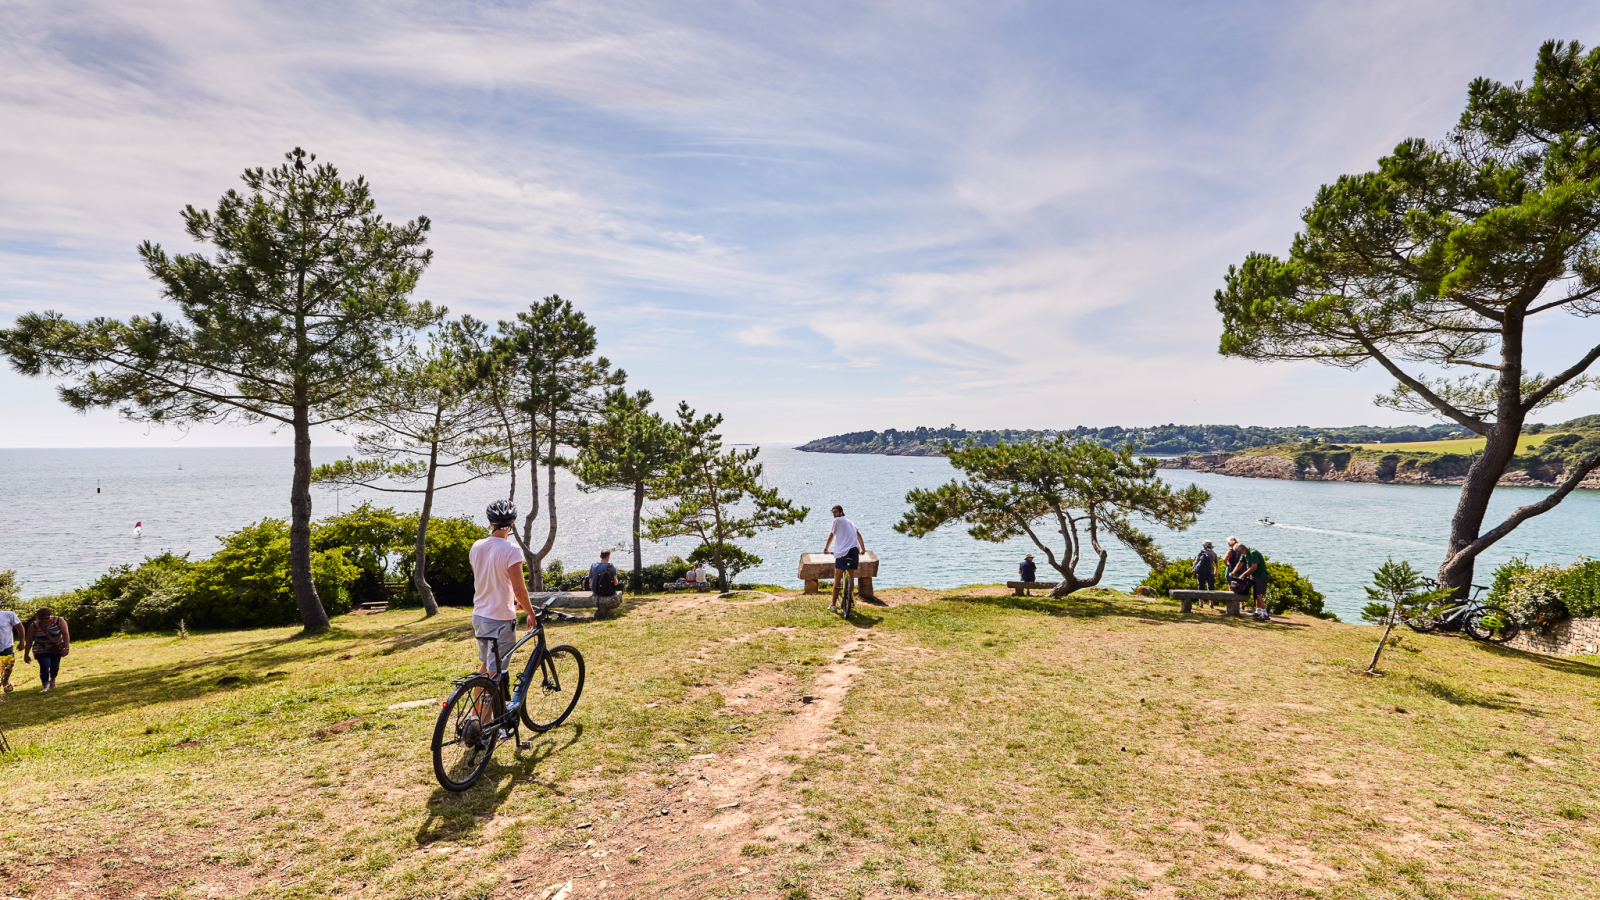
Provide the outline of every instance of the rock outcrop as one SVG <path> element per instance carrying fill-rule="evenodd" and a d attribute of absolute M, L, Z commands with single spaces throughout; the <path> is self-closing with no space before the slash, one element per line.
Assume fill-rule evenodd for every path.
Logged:
<path fill-rule="evenodd" d="M 1392 460 L 1353 459 L 1347 454 L 1314 454 L 1292 459 L 1278 455 L 1223 454 L 1190 454 L 1161 460 L 1160 467 L 1167 469 L 1188 469 L 1237 477 L 1311 481 L 1335 481 L 1392 484 L 1433 485 L 1462 485 L 1466 472 L 1466 463 L 1447 460 L 1428 468 L 1398 464 Z M 1564 470 L 1557 466 L 1545 466 L 1534 472 L 1517 470 L 1505 473 L 1498 482 L 1502 486 L 1529 487 L 1553 487 L 1564 478 Z M 1580 489 L 1600 490 L 1600 472 L 1592 473 L 1580 483 Z"/>

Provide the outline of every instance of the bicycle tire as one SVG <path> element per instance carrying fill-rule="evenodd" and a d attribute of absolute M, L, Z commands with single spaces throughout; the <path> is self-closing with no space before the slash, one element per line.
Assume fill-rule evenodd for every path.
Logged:
<path fill-rule="evenodd" d="M 543 733 L 561 725 L 575 708 L 583 690 L 585 675 L 585 665 L 581 652 L 569 645 L 557 645 L 545 653 L 532 673 L 533 683 L 529 685 L 528 692 L 520 711 L 522 723 L 535 732 Z"/>
<path fill-rule="evenodd" d="M 1406 617 L 1402 617 L 1401 621 L 1408 627 L 1415 632 L 1420 633 L 1431 633 L 1438 629 L 1439 621 L 1436 617 L 1431 617 L 1415 619 Z"/>
<path fill-rule="evenodd" d="M 847 573 L 843 590 L 843 595 L 840 608 L 841 614 L 844 619 L 848 619 L 853 612 L 854 594 L 853 588 L 854 582 L 854 578 L 849 577 Z"/>
<path fill-rule="evenodd" d="M 1503 644 L 1514 638 L 1520 631 L 1520 625 L 1502 608 L 1495 606 L 1483 606 L 1469 613 L 1464 622 L 1465 629 L 1472 638 L 1495 644 Z"/>
<path fill-rule="evenodd" d="M 487 676 L 479 675 L 462 682 L 441 707 L 434 731 L 431 746 L 436 778 L 445 789 L 458 793 L 470 789 L 482 775 L 493 755 L 498 739 L 499 729 L 496 724 L 503 714 L 503 701 L 497 683 Z M 482 705 L 485 701 L 490 704 L 492 714 L 487 723 L 482 719 Z M 461 747 L 460 751 L 452 751 L 451 747 Z"/>

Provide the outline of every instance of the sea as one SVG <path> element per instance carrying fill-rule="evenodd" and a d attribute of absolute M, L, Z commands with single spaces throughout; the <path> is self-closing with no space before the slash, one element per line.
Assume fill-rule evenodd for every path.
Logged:
<path fill-rule="evenodd" d="M 139 449 L 0 449 L 0 569 L 16 569 L 26 598 L 85 586 L 110 568 L 169 551 L 201 558 L 218 548 L 218 536 L 267 517 L 288 517 L 292 452 L 287 448 L 143 448 Z M 1327 596 L 1326 606 L 1346 621 L 1358 621 L 1371 572 L 1389 558 L 1409 560 L 1426 575 L 1437 571 L 1459 492 L 1458 488 L 1244 479 L 1186 470 L 1163 470 L 1162 477 L 1176 486 L 1199 484 L 1213 496 L 1197 525 L 1182 533 L 1151 529 L 1170 556 L 1191 558 L 1207 538 L 1220 547 L 1234 534 L 1275 560 L 1292 564 Z M 759 449 L 765 482 L 810 512 L 803 522 L 740 542 L 763 560 L 739 580 L 797 587 L 799 554 L 820 550 L 827 538 L 830 506 L 841 503 L 881 562 L 877 585 L 943 588 L 1013 579 L 1024 553 L 1036 552 L 1027 538 L 996 544 L 976 540 L 956 526 L 919 539 L 895 533 L 908 490 L 944 484 L 956 475 L 944 458 L 806 453 L 789 446 L 764 445 Z M 558 473 L 559 527 L 554 555 L 568 567 L 586 566 L 608 548 L 620 569 L 632 566 L 629 493 L 580 491 L 567 473 Z M 1600 492 L 1576 492 L 1553 511 L 1529 521 L 1481 558 L 1475 581 L 1487 584 L 1494 566 L 1515 555 L 1539 564 L 1600 555 Z M 364 501 L 411 511 L 420 508 L 420 495 L 313 487 L 314 515 L 324 518 Z M 438 493 L 434 514 L 480 517 L 485 504 L 506 494 L 508 482 L 485 479 Z M 1110 540 L 1105 585 L 1130 590 L 1148 571 L 1136 554 Z M 1497 517 L 1545 495 L 1540 489 L 1504 488 L 1497 490 L 1492 513 Z M 643 547 L 646 565 L 692 549 L 692 543 L 682 540 Z M 316 447 L 313 461 L 322 464 L 349 454 L 348 447 Z M 528 508 L 526 473 L 518 483 L 518 505 Z M 1039 553 L 1041 580 L 1051 575 Z"/>

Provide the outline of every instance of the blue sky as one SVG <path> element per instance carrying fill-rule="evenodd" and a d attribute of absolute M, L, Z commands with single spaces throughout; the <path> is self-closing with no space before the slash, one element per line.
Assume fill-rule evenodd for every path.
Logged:
<path fill-rule="evenodd" d="M 1600 40 L 1600 7 L 1571 3 L 608 3 L 367 4 L 22 2 L 8 3 L 0 50 L 0 321 L 27 310 L 122 316 L 162 306 L 134 251 L 141 239 L 188 250 L 177 211 L 212 204 L 246 166 L 271 165 L 296 144 L 369 181 L 389 218 L 431 217 L 436 258 L 418 295 L 493 321 L 553 292 L 574 300 L 598 326 L 605 353 L 663 401 L 724 412 L 733 441 L 790 441 L 855 429 L 951 424 L 974 428 L 1165 423 L 1334 424 L 1413 421 L 1370 405 L 1385 379 L 1304 365 L 1261 366 L 1216 356 L 1219 322 L 1210 300 L 1227 267 L 1253 250 L 1283 251 L 1318 184 L 1370 166 L 1402 137 L 1443 135 L 1459 113 L 1471 77 L 1526 78 L 1543 39 Z M 181 435 L 64 409 L 49 384 L 0 373 L 9 446 L 167 445 Z M 1565 323 L 1534 334 L 1552 370 L 1595 341 L 1595 325 Z M 180 439 L 191 445 L 285 443 L 263 428 L 204 427 Z M 1550 421 L 1600 410 L 1592 395 L 1544 415 Z"/>

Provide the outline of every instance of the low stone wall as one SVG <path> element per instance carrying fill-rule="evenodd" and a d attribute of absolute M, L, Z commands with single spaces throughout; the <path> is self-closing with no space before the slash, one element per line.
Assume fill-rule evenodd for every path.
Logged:
<path fill-rule="evenodd" d="M 1506 646 L 1529 652 L 1557 656 L 1600 655 L 1600 618 L 1573 618 L 1562 622 L 1547 633 L 1540 633 L 1532 629 L 1524 628 Z"/>

